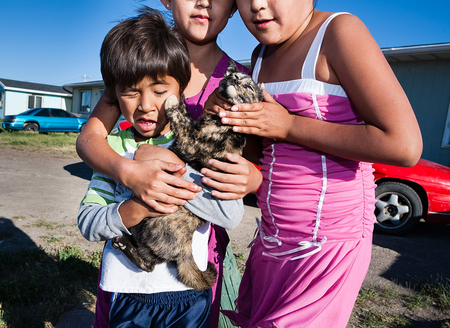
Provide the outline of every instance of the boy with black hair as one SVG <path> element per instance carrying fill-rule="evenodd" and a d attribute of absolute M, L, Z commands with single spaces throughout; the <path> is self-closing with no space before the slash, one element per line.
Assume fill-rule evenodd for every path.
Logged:
<path fill-rule="evenodd" d="M 175 29 L 168 25 L 159 12 L 146 7 L 138 16 L 119 23 L 106 36 L 101 49 L 101 69 L 107 92 L 112 100 L 118 103 L 121 111 L 132 127 L 108 138 L 108 142 L 115 151 L 125 157 L 132 158 L 140 144 L 159 145 L 154 150 L 163 159 L 181 165 L 185 164 L 167 149 L 172 144 L 174 136 L 165 115 L 164 104 L 168 96 L 175 95 L 179 100 L 190 78 L 190 66 L 188 52 L 184 40 Z M 110 241 L 108 241 L 103 252 L 100 288 L 113 294 L 110 306 L 109 327 L 126 327 L 138 325 L 148 327 L 209 327 L 209 313 L 211 305 L 211 291 L 193 291 L 177 280 L 176 266 L 172 263 L 158 264 L 152 272 L 146 272 L 139 269 L 120 251 L 113 248 Z M 159 215 L 139 201 L 130 190 L 111 178 L 95 172 L 81 205 L 78 217 L 78 225 L 84 237 L 91 241 L 109 240 L 115 237 L 130 234 L 128 229 L 148 217 Z M 244 214 L 241 200 L 218 200 L 208 195 L 208 190 L 204 187 L 195 199 L 187 202 L 186 208 L 202 218 L 227 228 L 235 228 Z M 208 222 L 195 232 L 192 242 L 195 262 L 201 270 L 206 270 L 208 258 L 208 241 L 210 226 Z M 200 173 L 187 166 L 183 178 L 202 186 Z"/>

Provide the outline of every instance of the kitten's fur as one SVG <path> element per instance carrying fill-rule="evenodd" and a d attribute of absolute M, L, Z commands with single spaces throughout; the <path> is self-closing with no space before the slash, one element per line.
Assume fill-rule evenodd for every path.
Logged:
<path fill-rule="evenodd" d="M 208 262 L 207 270 L 203 272 L 199 270 L 193 258 L 192 251 L 192 241 L 193 233 L 206 221 L 180 206 L 176 213 L 154 218 L 146 218 L 137 225 L 129 229 L 133 235 L 113 238 L 112 245 L 117 249 L 121 249 L 135 265 L 145 271 L 152 271 L 157 264 L 169 261 L 175 261 L 177 265 L 178 279 L 187 286 L 197 290 L 204 290 L 209 288 L 215 283 L 217 273 L 212 263 Z M 182 160 L 198 171 L 204 167 L 210 167 L 207 160 L 214 158 L 226 162 L 225 153 L 241 153 L 245 144 L 245 135 L 233 132 L 232 127 L 228 125 L 223 125 L 218 115 L 212 114 L 205 114 L 197 121 L 193 121 L 186 109 L 183 98 L 178 102 L 176 96 L 170 96 L 165 103 L 165 112 L 175 136 L 174 144 L 169 148 Z M 232 103 L 252 103 L 262 101 L 262 89 L 252 81 L 251 77 L 243 73 L 239 72 L 234 62 L 230 60 L 226 75 L 219 84 L 219 92 Z"/>

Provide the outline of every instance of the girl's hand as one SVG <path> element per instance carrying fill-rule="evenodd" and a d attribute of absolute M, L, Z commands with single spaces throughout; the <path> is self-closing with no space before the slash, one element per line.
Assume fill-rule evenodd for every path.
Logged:
<path fill-rule="evenodd" d="M 202 180 L 203 183 L 215 189 L 211 193 L 213 196 L 221 199 L 240 199 L 247 195 L 248 193 L 253 192 L 258 188 L 262 181 L 262 175 L 258 169 L 250 162 L 238 154 L 227 154 L 227 158 L 231 163 L 223 162 L 212 159 L 208 163 L 222 172 L 215 171 L 205 168 L 201 169 L 201 173 L 206 176 Z"/>
<path fill-rule="evenodd" d="M 184 205 L 187 200 L 194 199 L 201 188 L 195 184 L 187 181 L 180 177 L 187 171 L 182 161 L 170 151 L 161 147 L 150 145 L 141 145 L 135 153 L 135 160 L 129 163 L 127 170 L 128 174 L 124 175 L 126 179 L 125 183 L 141 201 L 156 211 L 167 214 L 175 212 L 178 205 Z"/>
<path fill-rule="evenodd" d="M 203 112 L 203 113 L 216 114 L 221 113 L 219 112 L 230 110 L 232 106 L 232 104 L 228 103 L 225 98 L 223 98 L 219 91 L 217 87 L 209 96 L 207 100 L 204 105 Z"/>
<path fill-rule="evenodd" d="M 284 140 L 288 135 L 293 124 L 295 115 L 291 113 L 278 103 L 273 98 L 265 89 L 263 102 L 251 104 L 240 104 L 231 106 L 231 111 L 222 111 L 218 114 L 222 119 L 222 123 L 232 125 L 235 132 L 250 134 L 273 139 Z"/>

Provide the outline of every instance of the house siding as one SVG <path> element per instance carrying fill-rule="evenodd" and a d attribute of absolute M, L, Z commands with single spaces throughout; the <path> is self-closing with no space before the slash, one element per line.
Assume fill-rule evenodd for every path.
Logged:
<path fill-rule="evenodd" d="M 18 114 L 28 109 L 28 96 L 33 95 L 42 97 L 41 107 L 56 108 L 70 111 L 72 107 L 72 101 L 71 99 L 72 95 L 61 87 L 49 85 L 27 82 L 6 79 L 0 78 L 0 97 L 3 97 L 3 105 L 0 109 L 0 119 L 7 115 L 13 115 Z"/>
<path fill-rule="evenodd" d="M 78 114 L 82 117 L 84 118 L 88 118 L 92 112 L 95 106 L 99 100 L 104 89 L 103 85 L 99 86 L 96 86 L 92 87 L 88 86 L 78 87 L 73 88 L 72 107 L 72 109 L 73 113 Z M 81 112 L 81 92 L 84 91 L 90 91 L 91 93 L 91 108 L 90 112 Z"/>
<path fill-rule="evenodd" d="M 393 70 L 406 93 L 410 101 L 415 113 L 421 129 L 423 140 L 423 149 L 422 158 L 427 159 L 450 167 L 450 149 L 442 147 L 442 141 L 444 136 L 446 125 L 450 101 L 450 59 L 439 59 L 437 60 L 414 61 L 390 63 Z"/>
<path fill-rule="evenodd" d="M 7 115 L 11 115 L 18 114 L 26 110 L 27 108 L 27 94 L 18 92 L 5 91 L 5 108 L 8 111 L 4 114 Z"/>
<path fill-rule="evenodd" d="M 7 90 L 5 93 L 5 108 L 7 108 L 7 112 L 6 115 L 13 115 L 18 114 L 27 110 L 28 108 L 28 96 L 31 94 L 38 95 L 42 97 L 42 102 L 41 107 L 55 108 L 59 108 L 65 110 L 71 110 L 71 99 L 58 96 L 44 95 L 33 92 L 25 92 L 11 91 Z"/>

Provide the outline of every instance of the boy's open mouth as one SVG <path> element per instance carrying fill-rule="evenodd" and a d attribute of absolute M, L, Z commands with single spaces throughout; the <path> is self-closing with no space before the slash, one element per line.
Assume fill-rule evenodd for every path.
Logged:
<path fill-rule="evenodd" d="M 136 121 L 136 123 L 142 131 L 150 131 L 156 128 L 156 122 L 152 120 L 148 120 L 140 119 Z"/>

